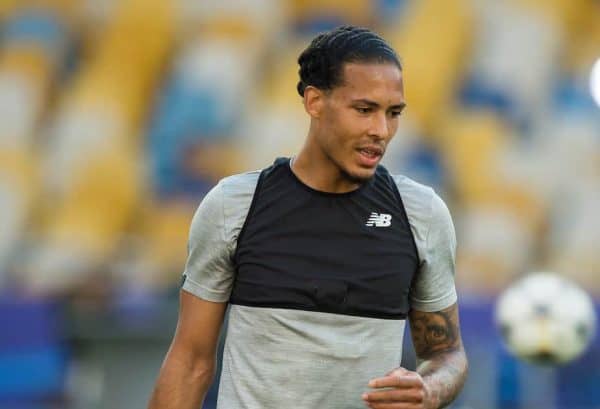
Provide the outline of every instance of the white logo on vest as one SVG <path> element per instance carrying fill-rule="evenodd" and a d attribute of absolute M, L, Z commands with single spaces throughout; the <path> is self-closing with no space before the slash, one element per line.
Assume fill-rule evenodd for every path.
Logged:
<path fill-rule="evenodd" d="M 378 213 L 372 212 L 368 220 L 365 225 L 368 227 L 388 227 L 392 224 L 391 223 L 392 216 L 389 214 Z"/>

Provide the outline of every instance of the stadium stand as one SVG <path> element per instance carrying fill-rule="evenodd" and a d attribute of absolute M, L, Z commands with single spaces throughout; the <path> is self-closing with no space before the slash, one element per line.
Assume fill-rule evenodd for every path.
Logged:
<path fill-rule="evenodd" d="M 93 271 L 117 249 L 119 242 L 115 237 L 128 225 L 140 196 L 141 184 L 138 162 L 141 152 L 139 129 L 153 85 L 162 68 L 168 47 L 173 18 L 168 5 L 160 1 L 144 2 L 143 13 L 139 13 L 140 3 L 133 0 L 122 3 L 93 60 L 89 61 L 72 81 L 58 112 L 47 164 L 47 175 L 56 198 L 43 231 L 39 250 L 24 269 L 26 279 L 32 287 L 40 287 L 41 291 L 63 291 L 85 280 L 85 273 Z"/>
<path fill-rule="evenodd" d="M 393 172 L 402 172 L 434 187 L 450 206 L 458 234 L 457 281 L 466 299 L 494 296 L 514 278 L 533 269 L 555 270 L 574 279 L 599 298 L 600 242 L 600 114 L 589 92 L 590 68 L 600 56 L 600 2 L 592 0 L 437 1 L 433 0 L 222 0 L 218 1 L 172 0 L 3 0 L 0 5 L 0 317 L 19 316 L 44 330 L 45 345 L 32 345 L 31 352 L 47 364 L 48 384 L 31 390 L 32 402 L 77 393 L 68 388 L 65 366 L 76 360 L 63 350 L 59 335 L 43 326 L 64 318 L 57 305 L 87 312 L 90 304 L 106 315 L 133 300 L 143 305 L 133 321 L 152 327 L 155 308 L 177 290 L 186 255 L 186 244 L 190 218 L 205 193 L 221 178 L 229 174 L 266 167 L 275 157 L 293 155 L 302 144 L 309 124 L 296 91 L 298 54 L 315 33 L 345 23 L 370 26 L 391 40 L 403 62 L 408 106 L 395 141 L 390 145 L 385 162 Z M 497 403 L 470 389 L 463 406 L 494 408 Z M 14 345 L 0 342 L 0 369 L 10 361 Z M 13 399 L 22 386 L 10 387 L 0 379 L 0 398 Z M 476 373 L 486 366 L 514 372 L 503 363 L 482 362 Z M 480 390 L 497 390 L 489 384 Z"/>
<path fill-rule="evenodd" d="M 3 216 L 7 221 L 0 230 L 0 269 L 4 274 L 9 268 L 8 263 L 27 226 L 35 201 L 39 196 L 42 188 L 37 170 L 41 153 L 36 144 L 39 123 L 46 110 L 53 86 L 61 66 L 61 60 L 69 48 L 68 23 L 61 17 L 59 8 L 33 7 L 20 10 L 6 19 L 2 32 L 2 48 L 0 52 L 0 158 L 0 188 L 3 198 L 2 202 Z"/>

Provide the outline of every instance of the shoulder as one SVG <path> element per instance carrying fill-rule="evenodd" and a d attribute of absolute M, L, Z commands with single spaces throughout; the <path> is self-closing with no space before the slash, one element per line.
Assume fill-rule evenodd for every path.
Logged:
<path fill-rule="evenodd" d="M 243 202 L 247 199 L 251 200 L 253 196 L 260 174 L 260 170 L 231 175 L 221 179 L 206 195 L 202 200 L 200 206 L 206 205 L 219 206 L 225 207 L 232 204 L 235 205 L 236 202 Z"/>
<path fill-rule="evenodd" d="M 238 215 L 244 215 L 252 199 L 260 173 L 260 171 L 253 171 L 232 175 L 221 179 L 204 197 L 199 204 L 192 221 L 192 226 L 200 225 L 210 223 L 214 224 L 219 220 L 236 219 Z M 228 222 L 222 221 L 221 224 L 226 225 Z"/>
<path fill-rule="evenodd" d="M 216 219 L 221 221 L 225 241 L 234 248 L 236 240 L 246 218 L 254 196 L 261 170 L 253 171 L 231 175 L 220 180 L 205 197 L 200 205 L 199 209 L 208 208 L 212 210 L 209 214 Z M 201 219 L 206 221 L 206 217 Z"/>
<path fill-rule="evenodd" d="M 396 185 L 401 197 L 404 206 L 409 217 L 418 219 L 427 224 L 431 217 L 439 211 L 441 207 L 446 208 L 446 205 L 432 187 L 419 183 L 404 175 L 391 175 Z"/>
<path fill-rule="evenodd" d="M 397 187 L 408 218 L 410 226 L 422 259 L 425 258 L 428 248 L 436 241 L 438 237 L 449 237 L 454 235 L 454 229 L 452 219 L 449 211 L 443 199 L 429 186 L 417 182 L 404 175 L 392 175 Z"/>
<path fill-rule="evenodd" d="M 231 196 L 236 196 L 240 195 L 253 194 L 257 184 L 261 171 L 261 169 L 232 175 L 220 180 L 216 187 L 222 191 L 224 198 L 228 198 Z"/>
<path fill-rule="evenodd" d="M 210 209 L 214 211 L 225 208 L 228 204 L 244 200 L 245 196 L 252 198 L 260 172 L 260 170 L 232 175 L 224 178 L 218 181 L 203 198 L 199 204 L 198 211 L 205 209 Z"/>
<path fill-rule="evenodd" d="M 395 175 L 391 175 L 397 186 L 401 194 L 405 196 L 408 195 L 412 200 L 416 199 L 419 201 L 424 201 L 431 200 L 432 196 L 435 195 L 434 189 L 429 186 L 420 183 L 404 175 L 397 174 Z"/>

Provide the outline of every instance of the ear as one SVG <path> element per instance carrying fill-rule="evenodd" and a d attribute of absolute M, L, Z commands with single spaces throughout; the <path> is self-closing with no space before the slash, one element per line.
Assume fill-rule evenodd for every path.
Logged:
<path fill-rule="evenodd" d="M 308 86 L 305 88 L 303 101 L 306 112 L 313 118 L 318 119 L 321 115 L 324 103 L 324 96 L 325 98 L 324 92 L 313 86 Z"/>

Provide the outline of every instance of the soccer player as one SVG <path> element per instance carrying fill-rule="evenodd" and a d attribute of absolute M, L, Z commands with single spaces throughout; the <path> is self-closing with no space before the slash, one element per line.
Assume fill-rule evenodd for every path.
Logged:
<path fill-rule="evenodd" d="M 466 378 L 467 362 L 460 335 L 454 276 L 455 234 L 448 208 L 432 189 L 403 176 L 390 175 L 379 163 L 396 131 L 405 104 L 401 64 L 395 52 L 382 38 L 367 29 L 345 26 L 317 36 L 299 57 L 300 79 L 297 88 L 311 121 L 305 144 L 295 158 L 278 158 L 273 165 L 263 170 L 231 176 L 221 180 L 202 201 L 192 221 L 177 330 L 159 375 L 150 405 L 151 409 L 198 408 L 214 376 L 217 339 L 228 304 L 230 308 L 217 405 L 219 409 L 262 409 L 443 408 L 457 396 Z M 418 359 L 416 372 L 400 367 L 405 321 L 410 322 L 412 338 Z"/>

